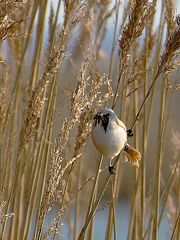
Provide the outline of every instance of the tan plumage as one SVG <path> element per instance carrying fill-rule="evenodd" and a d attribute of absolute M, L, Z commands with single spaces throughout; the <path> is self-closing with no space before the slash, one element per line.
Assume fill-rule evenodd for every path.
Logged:
<path fill-rule="evenodd" d="M 135 166 L 139 167 L 139 162 L 141 159 L 141 155 L 139 151 L 128 144 L 126 142 L 125 149 L 124 147 L 125 154 L 129 162 L 133 164 Z"/>

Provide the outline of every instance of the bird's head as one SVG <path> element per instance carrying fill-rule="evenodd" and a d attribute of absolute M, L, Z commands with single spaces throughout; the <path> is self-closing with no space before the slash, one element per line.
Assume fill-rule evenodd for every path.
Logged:
<path fill-rule="evenodd" d="M 109 122 L 114 121 L 118 121 L 118 119 L 115 113 L 112 109 L 100 109 L 100 111 L 99 109 L 93 118 L 94 122 L 94 126 L 98 125 L 96 124 L 101 124 L 102 128 L 103 126 L 105 131 L 107 130 L 107 125 L 108 127 Z"/>

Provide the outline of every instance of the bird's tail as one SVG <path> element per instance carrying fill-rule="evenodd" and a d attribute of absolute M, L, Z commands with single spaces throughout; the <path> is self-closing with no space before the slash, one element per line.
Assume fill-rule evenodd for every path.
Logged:
<path fill-rule="evenodd" d="M 127 158 L 129 162 L 138 167 L 139 167 L 139 161 L 141 160 L 141 156 L 140 152 L 128 144 L 126 144 L 124 150 Z"/>

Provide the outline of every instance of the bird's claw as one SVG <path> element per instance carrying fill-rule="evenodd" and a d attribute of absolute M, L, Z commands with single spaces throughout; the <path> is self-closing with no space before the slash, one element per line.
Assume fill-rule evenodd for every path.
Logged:
<path fill-rule="evenodd" d="M 116 168 L 110 165 L 109 168 L 109 173 L 111 174 L 115 174 Z"/>
<path fill-rule="evenodd" d="M 128 129 L 127 131 L 127 135 L 130 137 L 131 137 L 135 134 L 133 134 L 133 130 L 132 129 Z"/>

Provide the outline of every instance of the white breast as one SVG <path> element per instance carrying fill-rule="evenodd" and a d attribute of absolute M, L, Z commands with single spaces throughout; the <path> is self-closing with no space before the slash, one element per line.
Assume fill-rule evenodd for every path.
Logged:
<path fill-rule="evenodd" d="M 111 158 L 118 155 L 123 148 L 127 140 L 127 134 L 125 129 L 117 124 L 114 120 L 113 122 L 109 123 L 107 129 L 105 133 L 105 131 L 100 122 L 100 124 L 93 125 L 91 134 L 93 142 L 95 146 L 100 153 L 101 154 L 106 157 Z"/>

